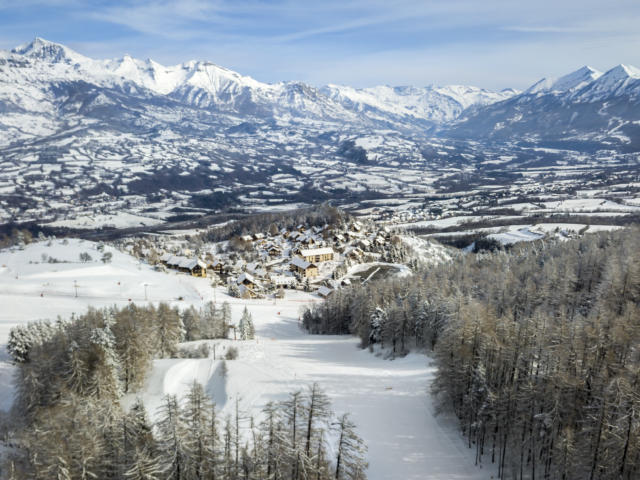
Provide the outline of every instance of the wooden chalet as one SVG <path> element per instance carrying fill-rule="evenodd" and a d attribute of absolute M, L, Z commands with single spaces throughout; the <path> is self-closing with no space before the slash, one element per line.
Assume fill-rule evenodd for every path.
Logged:
<path fill-rule="evenodd" d="M 202 260 L 173 255 L 164 254 L 161 258 L 163 264 L 170 268 L 190 274 L 194 276 L 203 277 L 207 277 L 207 264 L 202 261 Z"/>
<path fill-rule="evenodd" d="M 189 273 L 193 276 L 202 277 L 207 277 L 207 266 L 202 260 L 198 259 L 184 259 L 187 260 L 181 263 L 180 268 Z"/>
<path fill-rule="evenodd" d="M 258 298 L 262 295 L 253 288 L 249 286 L 241 284 L 239 287 L 240 297 L 244 299 L 251 299 Z"/>
<path fill-rule="evenodd" d="M 253 275 L 249 274 L 251 273 L 244 272 L 238 277 L 237 281 L 238 285 L 244 285 L 253 289 L 257 289 L 262 287 L 261 286 Z"/>
<path fill-rule="evenodd" d="M 214 260 L 208 264 L 208 269 L 220 275 L 227 274 L 228 272 L 228 268 L 222 260 L 218 259 Z"/>
<path fill-rule="evenodd" d="M 294 257 L 290 264 L 290 269 L 300 276 L 300 278 L 314 278 L 318 276 L 318 269 L 316 265 L 303 259 L 299 257 Z"/>

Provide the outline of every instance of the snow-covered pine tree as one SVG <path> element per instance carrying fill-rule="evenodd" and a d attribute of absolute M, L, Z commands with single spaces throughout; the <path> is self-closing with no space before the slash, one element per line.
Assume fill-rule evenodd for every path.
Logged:
<path fill-rule="evenodd" d="M 221 457 L 222 447 L 218 422 L 218 413 L 215 405 L 213 402 L 209 402 L 208 426 L 206 426 L 205 443 L 206 448 L 205 471 L 209 478 L 213 480 L 219 478 L 222 460 Z"/>
<path fill-rule="evenodd" d="M 185 474 L 187 461 L 188 449 L 185 438 L 185 430 L 178 402 L 176 397 L 172 395 L 166 395 L 159 409 L 159 418 L 156 426 L 158 450 L 163 463 L 163 472 L 167 480 L 182 480 Z"/>
<path fill-rule="evenodd" d="M 75 340 L 72 340 L 67 350 L 66 371 L 65 373 L 67 386 L 74 392 L 80 395 L 85 395 L 89 387 L 89 380 L 90 382 L 88 367 L 85 357 L 86 357 L 85 353 L 79 346 Z"/>
<path fill-rule="evenodd" d="M 220 319 L 220 313 L 213 302 L 207 302 L 202 308 L 200 316 L 200 327 L 199 327 L 202 337 L 208 339 L 219 338 L 220 334 L 220 329 L 219 325 Z"/>
<path fill-rule="evenodd" d="M 372 344 L 380 343 L 383 347 L 383 336 L 382 334 L 384 327 L 388 321 L 388 317 L 386 311 L 380 307 L 376 307 L 370 318 L 370 326 L 369 343 Z"/>
<path fill-rule="evenodd" d="M 234 476 L 237 472 L 237 464 L 234 460 L 233 447 L 236 442 L 234 432 L 231 415 L 226 415 L 224 426 L 222 437 L 223 437 L 223 453 L 222 462 L 223 478 L 235 478 Z"/>
<path fill-rule="evenodd" d="M 182 411 L 182 416 L 184 427 L 185 445 L 187 450 L 186 455 L 187 462 L 186 463 L 185 478 L 192 478 L 197 479 L 204 478 L 207 473 L 207 459 L 209 452 L 207 447 L 208 433 L 210 425 L 211 402 L 200 383 L 194 381 L 187 395 L 186 402 Z"/>
<path fill-rule="evenodd" d="M 182 311 L 181 315 L 182 321 L 185 331 L 185 341 L 192 341 L 199 340 L 203 338 L 201 327 L 201 322 L 200 315 L 192 305 L 190 307 Z"/>
<path fill-rule="evenodd" d="M 259 425 L 261 436 L 264 440 L 264 444 L 263 448 L 264 452 L 263 463 L 264 472 L 267 478 L 273 478 L 276 471 L 278 471 L 282 462 L 284 440 L 282 434 L 282 423 L 278 406 L 272 402 L 268 402 L 262 410 L 264 421 Z"/>
<path fill-rule="evenodd" d="M 303 470 L 305 461 L 304 446 L 302 441 L 304 428 L 304 394 L 300 391 L 296 391 L 289 394 L 289 398 L 281 403 L 281 409 L 287 431 L 288 440 L 283 453 L 284 460 L 289 466 L 292 480 L 298 480 Z"/>
<path fill-rule="evenodd" d="M 115 322 L 112 329 L 116 339 L 116 347 L 122 366 L 122 379 L 125 393 L 130 391 L 142 382 L 150 366 L 155 339 L 149 316 L 140 308 L 130 303 L 127 307 L 115 313 Z"/>
<path fill-rule="evenodd" d="M 138 397 L 125 417 L 125 420 L 131 444 L 140 449 L 150 452 L 155 452 L 156 448 L 152 427 L 149 421 L 145 407 L 141 399 Z"/>
<path fill-rule="evenodd" d="M 240 338 L 243 340 L 247 340 L 255 338 L 255 330 L 252 317 L 245 305 L 241 318 L 239 322 L 238 328 L 240 333 Z"/>
<path fill-rule="evenodd" d="M 6 347 L 15 364 L 16 363 L 23 363 L 28 361 L 29 350 L 35 345 L 39 345 L 51 338 L 57 329 L 47 321 L 32 322 L 26 325 L 19 325 L 12 328 L 10 332 Z"/>
<path fill-rule="evenodd" d="M 312 444 L 320 432 L 324 432 L 323 428 L 332 415 L 329 398 L 315 381 L 308 389 L 306 393 L 305 404 L 303 413 L 306 426 L 304 442 L 304 447 L 305 455 L 310 458 L 312 455 Z"/>
<path fill-rule="evenodd" d="M 155 329 L 157 341 L 156 349 L 160 358 L 167 358 L 175 355 L 177 349 L 177 345 L 184 337 L 184 327 L 181 318 L 177 309 L 171 307 L 165 302 L 159 304 L 155 314 L 156 320 L 155 325 Z"/>
<path fill-rule="evenodd" d="M 251 340 L 255 339 L 255 328 L 252 317 L 250 317 L 247 326 L 247 339 Z"/>
<path fill-rule="evenodd" d="M 226 300 L 222 305 L 222 327 L 221 338 L 227 338 L 227 333 L 229 329 L 229 325 L 231 321 L 231 310 L 230 305 Z"/>
<path fill-rule="evenodd" d="M 367 449 L 363 441 L 355 431 L 355 425 L 350 419 L 348 414 L 342 414 L 334 425 L 338 435 L 338 439 L 335 451 L 336 452 L 335 475 L 335 480 L 366 480 L 365 470 L 369 467 L 365 457 Z"/>
<path fill-rule="evenodd" d="M 148 451 L 136 447 L 133 457 L 133 464 L 124 474 L 125 478 L 132 480 L 159 480 L 163 478 L 163 470 L 159 464 L 158 458 L 153 457 Z"/>
<path fill-rule="evenodd" d="M 104 328 L 96 328 L 91 332 L 90 343 L 94 346 L 93 353 L 95 356 L 91 381 L 90 391 L 92 395 L 100 399 L 118 399 L 122 393 L 122 387 L 120 379 L 120 375 L 121 367 L 118 356 L 115 350 L 115 340 L 110 328 L 106 327 Z"/>

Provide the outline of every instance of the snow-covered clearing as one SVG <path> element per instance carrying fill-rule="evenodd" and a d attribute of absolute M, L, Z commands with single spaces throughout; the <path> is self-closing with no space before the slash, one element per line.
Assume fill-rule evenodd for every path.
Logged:
<path fill-rule="evenodd" d="M 513 230 L 501 233 L 497 233 L 488 235 L 487 238 L 495 240 L 504 245 L 509 245 L 524 241 L 533 241 L 541 238 L 545 235 L 538 233 L 533 232 L 528 228 L 521 228 L 517 230 Z"/>
<path fill-rule="evenodd" d="M 162 223 L 159 219 L 123 212 L 120 212 L 108 215 L 101 214 L 97 215 L 84 215 L 73 218 L 51 222 L 48 226 L 57 227 L 65 227 L 81 229 L 96 229 L 104 227 L 124 228 L 142 226 L 150 226 Z"/>
<path fill-rule="evenodd" d="M 612 231 L 625 227 L 613 225 L 593 225 L 566 223 L 541 223 L 533 225 L 512 225 L 497 227 L 490 227 L 468 230 L 452 232 L 429 234 L 425 235 L 425 238 L 436 238 L 446 236 L 461 236 L 482 233 L 486 233 L 488 238 L 494 239 L 504 245 L 508 245 L 526 241 L 532 241 L 540 239 L 547 235 L 561 239 L 566 239 L 567 233 L 576 234 L 580 232 L 592 233 L 604 231 Z"/>
<path fill-rule="evenodd" d="M 394 275 L 403 277 L 411 274 L 410 268 L 403 264 L 382 262 L 371 262 L 365 263 L 357 264 L 349 268 L 347 273 L 344 278 L 350 278 L 366 272 L 368 274 L 361 280 L 365 281 L 374 277 L 376 273 L 382 269 L 386 272 L 390 272 Z"/>
<path fill-rule="evenodd" d="M 249 341 L 213 340 L 218 358 L 231 343 L 239 349 L 239 359 L 227 361 L 228 373 L 225 379 L 220 374 L 220 359 L 175 359 L 157 360 L 144 390 L 139 393 L 152 414 L 164 394 L 173 393 L 182 396 L 194 379 L 202 383 L 225 414 L 230 413 L 237 397 L 242 412 L 259 417 L 261 409 L 267 401 L 284 399 L 290 391 L 318 382 L 331 397 L 335 412 L 351 412 L 361 435 L 369 447 L 369 479 L 487 479 L 494 471 L 474 466 L 474 451 L 467 449 L 452 419 L 435 415 L 433 402 L 428 390 L 436 371 L 423 354 L 412 354 L 400 359 L 386 360 L 358 347 L 358 340 L 350 336 L 311 336 L 301 329 L 298 321 L 301 307 L 320 300 L 316 295 L 288 290 L 285 300 L 242 300 L 228 297 L 221 288 L 216 291 L 217 302 L 230 301 L 233 319 L 238 320 L 245 305 L 253 316 L 257 339 Z M 88 306 L 123 305 L 130 299 L 144 304 L 144 284 L 154 285 L 146 292 L 150 301 L 165 300 L 180 306 L 192 304 L 199 306 L 215 297 L 207 280 L 179 274 L 157 272 L 127 255 L 113 251 L 113 263 L 28 263 L 41 260 L 43 253 L 62 260 L 75 261 L 81 252 L 88 251 L 94 259 L 99 258 L 95 243 L 72 240 L 65 246 L 58 239 L 51 246 L 41 243 L 30 245 L 23 250 L 0 252 L 0 299 L 4 307 L 0 313 L 0 345 L 5 343 L 11 325 L 39 319 L 84 312 Z M 6 410 L 10 405 L 12 396 L 11 375 L 12 369 L 4 352 L 0 358 L 0 406 Z M 73 280 L 81 286 L 78 298 L 74 297 Z"/>

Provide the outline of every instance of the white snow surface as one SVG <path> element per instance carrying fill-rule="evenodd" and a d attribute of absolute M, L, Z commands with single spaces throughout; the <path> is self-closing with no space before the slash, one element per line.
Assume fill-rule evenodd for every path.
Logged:
<path fill-rule="evenodd" d="M 54 227 L 64 227 L 93 230 L 103 227 L 124 228 L 131 227 L 156 225 L 162 223 L 161 220 L 120 211 L 112 214 L 84 215 L 63 220 L 58 220 L 47 225 Z"/>
<path fill-rule="evenodd" d="M 512 90 L 496 92 L 468 86 L 453 85 L 442 87 L 402 87 L 380 86 L 359 89 L 354 87 L 330 84 L 320 90 L 332 99 L 360 112 L 382 112 L 399 116 L 440 122 L 452 120 L 463 110 L 472 105 L 484 105 L 507 99 L 519 92 Z"/>
<path fill-rule="evenodd" d="M 588 66 L 584 66 L 576 71 L 556 79 L 550 79 L 544 78 L 529 88 L 524 92 L 533 94 L 543 92 L 564 92 L 580 88 L 597 79 L 603 75 L 600 71 Z"/>
<path fill-rule="evenodd" d="M 143 391 L 139 393 L 152 415 L 164 394 L 172 393 L 182 397 L 193 380 L 202 383 L 225 414 L 230 412 L 237 397 L 242 411 L 259 417 L 261 408 L 270 400 L 283 400 L 290 391 L 318 382 L 330 396 L 335 412 L 351 412 L 361 435 L 369 447 L 369 479 L 487 479 L 494 473 L 490 467 L 482 468 L 474 466 L 474 451 L 467 449 L 453 419 L 444 415 L 437 416 L 429 388 L 436 372 L 428 357 L 417 353 L 395 360 L 386 360 L 358 347 L 358 340 L 350 336 L 311 336 L 301 329 L 298 321 L 301 307 L 318 300 L 314 295 L 288 290 L 285 300 L 245 300 L 229 298 L 220 287 L 217 292 L 217 302 L 230 301 L 234 320 L 238 320 L 245 305 L 254 318 L 257 337 L 253 341 L 214 340 L 218 356 L 229 345 L 235 345 L 240 351 L 238 360 L 227 361 L 228 373 L 226 380 L 220 376 L 218 359 L 169 359 L 156 361 Z M 88 306 L 125 305 L 129 299 L 144 304 L 144 283 L 148 284 L 148 297 L 152 302 L 164 300 L 180 307 L 191 305 L 200 306 L 214 297 L 208 280 L 175 273 L 161 273 L 125 254 L 113 250 L 113 261 L 109 265 L 99 262 L 77 263 L 79 253 L 86 251 L 95 259 L 99 258 L 95 242 L 72 240 L 67 244 L 55 239 L 50 247 L 45 243 L 30 244 L 23 250 L 5 250 L 0 253 L 0 300 L 4 308 L 0 312 L 0 344 L 4 344 L 11 326 L 35 320 L 84 312 Z M 8 362 L 4 346 L 0 345 L 0 407 L 6 411 L 11 405 L 13 392 L 11 377 L 13 368 Z M 39 263 L 43 254 L 73 263 Z M 80 286 L 78 299 L 74 295 L 73 280 Z M 132 396 L 124 399 L 124 404 L 132 400 Z"/>

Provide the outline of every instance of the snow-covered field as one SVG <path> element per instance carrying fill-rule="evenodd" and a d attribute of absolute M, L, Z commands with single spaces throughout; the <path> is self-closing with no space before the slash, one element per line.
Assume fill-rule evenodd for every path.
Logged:
<path fill-rule="evenodd" d="M 177 359 L 157 360 L 141 396 L 152 413 L 165 393 L 183 394 L 193 380 L 202 382 L 224 413 L 230 412 L 237 397 L 243 413 L 259 417 L 262 406 L 268 401 L 284 399 L 288 392 L 317 381 L 330 396 L 336 412 L 351 412 L 361 434 L 369 447 L 369 479 L 487 479 L 493 471 L 474 466 L 473 452 L 467 449 L 452 419 L 436 415 L 428 390 L 436 371 L 425 355 L 415 354 L 391 361 L 359 349 L 357 339 L 349 336 L 311 336 L 299 328 L 300 308 L 321 299 L 312 294 L 288 291 L 285 300 L 241 300 L 228 297 L 220 288 L 217 292 L 217 302 L 230 301 L 233 319 L 238 319 L 246 305 L 252 315 L 256 328 L 257 338 L 251 341 L 215 340 L 218 356 L 230 343 L 239 348 L 239 359 L 227 362 L 228 372 L 226 379 L 220 376 L 220 360 L 206 359 Z M 148 284 L 147 298 L 153 301 L 165 300 L 179 306 L 192 304 L 196 306 L 213 299 L 213 291 L 207 280 L 179 274 L 157 272 L 127 255 L 113 250 L 113 263 L 101 264 L 94 242 L 71 240 L 66 246 L 56 239 L 51 246 L 41 243 L 30 245 L 23 250 L 0 252 L 0 299 L 4 307 L 0 312 L 0 344 L 4 344 L 11 325 L 38 319 L 83 312 L 90 305 L 101 306 L 126 303 L 129 299 L 144 304 L 144 284 Z M 0 405 L 5 410 L 10 406 L 12 395 L 11 378 L 12 368 L 3 349 L 0 359 Z M 41 262 L 42 254 L 76 263 L 28 263 Z M 77 259 L 84 250 L 94 258 L 93 262 L 79 263 Z M 73 280 L 79 285 L 78 298 L 74 296 Z"/>
<path fill-rule="evenodd" d="M 586 233 L 594 233 L 604 231 L 613 231 L 624 227 L 613 225 L 592 225 L 568 223 L 540 223 L 538 224 L 524 224 L 495 227 L 488 227 L 452 232 L 428 234 L 423 237 L 428 238 L 435 238 L 449 236 L 461 236 L 482 233 L 486 233 L 488 238 L 493 239 L 504 245 L 509 245 L 521 242 L 539 240 L 547 235 L 561 239 L 566 238 L 567 234 L 576 234 L 582 231 Z"/>
<path fill-rule="evenodd" d="M 144 216 L 131 214 L 126 212 L 119 212 L 111 215 L 83 215 L 68 219 L 52 222 L 48 225 L 52 227 L 64 227 L 82 229 L 95 229 L 104 227 L 121 228 L 156 225 L 163 222 L 161 220 Z"/>

